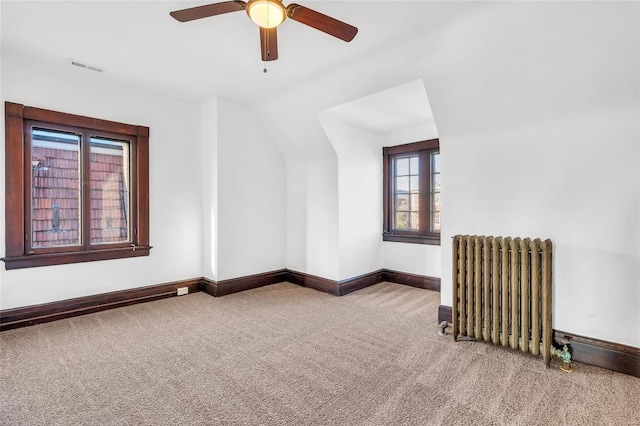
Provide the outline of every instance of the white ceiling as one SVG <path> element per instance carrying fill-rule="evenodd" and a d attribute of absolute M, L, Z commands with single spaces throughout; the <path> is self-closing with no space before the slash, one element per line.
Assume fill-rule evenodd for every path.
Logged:
<path fill-rule="evenodd" d="M 414 1 L 332 1 L 298 0 L 301 4 L 359 27 L 359 33 L 351 43 L 346 43 L 295 21 L 287 20 L 278 28 L 279 60 L 268 63 L 268 73 L 263 73 L 264 64 L 260 60 L 258 28 L 244 12 L 235 12 L 181 24 L 169 16 L 170 11 L 212 3 L 216 1 L 49 1 L 2 0 L 2 51 L 34 57 L 44 62 L 70 67 L 68 58 L 106 69 L 95 78 L 111 79 L 128 83 L 156 92 L 197 101 L 220 95 L 250 103 L 261 102 L 280 92 L 338 68 L 394 47 L 417 34 L 423 34 L 470 10 L 469 4 L 460 2 L 437 3 Z"/>

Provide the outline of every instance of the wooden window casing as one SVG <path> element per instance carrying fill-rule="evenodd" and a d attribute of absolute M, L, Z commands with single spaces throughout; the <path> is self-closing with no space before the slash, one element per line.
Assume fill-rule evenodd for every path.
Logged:
<path fill-rule="evenodd" d="M 149 128 L 47 110 L 9 102 L 5 102 L 5 180 L 6 254 L 3 259 L 6 270 L 142 256 L 148 256 L 151 248 L 149 244 Z M 81 243 L 77 245 L 45 247 L 34 248 L 32 244 L 31 191 L 32 170 L 31 165 L 31 135 L 29 130 L 34 127 L 83 134 L 86 146 L 81 153 L 82 172 L 81 183 Z M 90 159 L 89 144 L 90 137 L 103 137 L 126 141 L 130 149 L 130 192 L 129 220 L 130 234 L 125 242 L 114 243 L 91 243 L 90 189 L 88 184 Z"/>
<path fill-rule="evenodd" d="M 424 141 L 383 148 L 383 241 L 438 245 L 440 245 L 440 231 L 433 230 L 432 208 L 434 201 L 432 197 L 432 187 L 431 179 L 433 174 L 432 170 L 431 155 L 439 153 L 439 138 Z M 394 159 L 413 155 L 418 156 L 419 166 L 419 226 L 417 230 L 408 230 L 394 229 L 394 182 L 395 176 L 393 168 Z"/>

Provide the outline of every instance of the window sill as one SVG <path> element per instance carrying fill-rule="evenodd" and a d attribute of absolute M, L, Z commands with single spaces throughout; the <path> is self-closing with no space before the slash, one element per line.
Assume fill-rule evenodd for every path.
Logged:
<path fill-rule="evenodd" d="M 18 256 L 2 258 L 1 260 L 5 262 L 5 269 L 7 270 L 67 264 L 103 260 L 117 259 L 133 257 L 148 256 L 150 253 L 151 246 L 139 246 L 134 249 L 129 247 L 123 248 L 116 248 L 79 252 L 44 254 L 38 254 L 23 256 Z"/>
<path fill-rule="evenodd" d="M 417 244 L 436 245 L 440 246 L 440 236 L 422 236 L 401 234 L 387 233 L 383 233 L 383 241 L 393 242 L 408 243 Z"/>

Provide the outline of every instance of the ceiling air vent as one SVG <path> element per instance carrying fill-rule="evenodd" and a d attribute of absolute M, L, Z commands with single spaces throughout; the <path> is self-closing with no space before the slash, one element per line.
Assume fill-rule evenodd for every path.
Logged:
<path fill-rule="evenodd" d="M 70 59 L 69 60 L 69 61 L 71 65 L 90 70 L 98 72 L 104 72 L 104 69 L 102 68 L 86 64 L 76 60 Z"/>

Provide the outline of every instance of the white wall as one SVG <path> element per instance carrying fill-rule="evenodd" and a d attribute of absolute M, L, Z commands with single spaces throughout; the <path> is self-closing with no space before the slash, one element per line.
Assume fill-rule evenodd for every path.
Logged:
<path fill-rule="evenodd" d="M 338 199 L 338 166 L 335 155 L 327 158 L 320 157 L 305 163 L 306 187 L 304 193 L 300 194 L 287 193 L 293 198 L 287 204 L 298 210 L 297 200 L 301 197 L 306 199 L 305 203 L 307 208 L 305 213 L 306 219 L 305 231 L 306 243 L 306 267 L 302 272 L 334 280 L 339 280 L 339 243 L 338 234 L 339 230 Z M 287 176 L 289 181 L 297 179 L 296 175 Z M 300 238 L 297 234 L 294 238 Z"/>
<path fill-rule="evenodd" d="M 339 278 L 338 207 L 338 189 L 337 156 L 320 124 L 312 102 L 300 102 L 307 95 L 299 92 L 289 92 L 281 95 L 265 104 L 256 105 L 256 113 L 284 156 L 286 173 L 286 267 L 292 270 L 335 280 Z"/>
<path fill-rule="evenodd" d="M 215 97 L 202 103 L 201 108 L 201 142 L 200 151 L 201 155 L 202 185 L 202 257 L 203 277 L 213 280 L 217 280 L 217 266 L 218 240 L 217 235 L 218 213 L 217 209 L 218 203 L 218 99 Z"/>
<path fill-rule="evenodd" d="M 440 277 L 440 246 L 430 245 L 382 242 L 383 203 L 382 190 L 382 147 L 394 146 L 438 137 L 437 129 L 422 80 L 416 80 L 335 106 L 319 113 L 321 124 L 338 157 L 339 231 L 340 258 L 339 263 L 341 280 L 373 272 L 382 268 L 436 277 Z"/>
<path fill-rule="evenodd" d="M 338 159 L 338 207 L 339 227 L 339 280 L 351 278 L 378 270 L 383 268 L 381 227 L 382 221 L 382 195 L 381 191 L 382 179 L 382 138 L 380 133 L 346 123 L 329 112 L 322 112 L 320 118 L 323 128 L 336 152 Z"/>
<path fill-rule="evenodd" d="M 70 298 L 202 276 L 201 245 L 201 169 L 199 155 L 198 107 L 194 104 L 148 93 L 110 81 L 107 76 L 66 66 L 56 67 L 3 52 L 1 76 L 2 80 L 2 100 L 54 110 L 150 127 L 150 242 L 153 247 L 150 256 L 145 257 L 6 271 L 2 266 L 1 271 L 0 309 L 43 303 Z M 4 202 L 0 212 L 0 252 L 5 253 Z M 4 130 L 0 142 L 1 161 L 4 165 Z M 4 173 L 2 173 L 2 197 L 4 201 Z"/>
<path fill-rule="evenodd" d="M 151 255 L 146 257 L 7 271 L 1 268 L 1 309 L 47 302 L 203 276 L 219 280 L 286 268 L 286 188 L 284 159 L 250 107 L 222 98 L 214 98 L 200 105 L 147 93 L 109 80 L 100 74 L 92 75 L 78 69 L 52 66 L 14 55 L 3 54 L 2 83 L 3 100 L 50 109 L 150 127 L 150 215 Z M 2 212 L 2 252 L 4 252 L 4 206 Z M 4 138 L 0 150 L 4 156 Z"/>
<path fill-rule="evenodd" d="M 287 217 L 286 230 L 286 264 L 288 269 L 301 272 L 308 272 L 307 257 L 307 248 L 308 234 L 307 230 L 308 192 L 307 163 L 303 160 L 299 160 L 287 159 L 286 164 L 286 211 Z"/>
<path fill-rule="evenodd" d="M 442 49 L 452 53 L 436 65 L 432 82 L 445 77 L 453 83 L 429 91 L 441 137 L 443 165 L 443 241 L 456 233 L 550 238 L 554 243 L 554 328 L 640 347 L 640 254 L 639 115 L 639 4 L 575 4 L 527 4 L 507 5 L 449 30 Z M 451 281 L 451 245 L 443 243 L 443 282 Z M 451 304 L 451 287 L 443 286 L 442 303 Z M 475 33 L 473 40 L 465 35 Z"/>
<path fill-rule="evenodd" d="M 286 242 L 285 247 L 286 269 L 337 280 L 339 273 L 337 198 L 337 167 L 335 159 L 321 157 L 317 159 L 288 158 L 285 165 L 286 179 L 285 185 L 286 195 L 286 224 L 285 228 Z"/>
<path fill-rule="evenodd" d="M 300 158 L 288 158 L 286 162 L 286 213 L 287 217 L 286 230 L 286 267 L 290 270 L 337 280 L 339 276 L 338 210 L 337 186 L 338 176 L 336 158 L 320 156 L 316 159 Z"/>
<path fill-rule="evenodd" d="M 340 112 L 330 109 L 319 114 L 323 128 L 338 157 L 339 274 L 340 281 L 376 271 L 382 268 L 440 278 L 441 270 L 441 253 L 440 246 L 389 242 L 382 242 L 382 146 L 391 146 L 423 140 L 437 138 L 437 130 L 432 123 L 408 126 L 382 133 L 348 123 L 343 120 Z"/>
<path fill-rule="evenodd" d="M 281 141 L 292 152 L 329 143 L 314 130 L 317 114 L 333 106 L 418 78 L 423 78 L 440 135 L 443 184 L 443 227 L 441 252 L 442 304 L 451 305 L 451 236 L 458 233 L 473 233 L 551 238 L 555 244 L 554 271 L 554 329 L 640 347 L 640 155 L 638 119 L 640 115 L 639 61 L 640 43 L 640 3 L 501 2 L 482 8 L 405 43 L 324 75 L 263 105 L 287 140 Z"/>
<path fill-rule="evenodd" d="M 638 149 L 637 108 L 615 108 L 572 117 L 567 115 L 564 120 L 540 123 L 534 127 L 487 133 L 470 143 L 457 140 L 449 146 L 446 155 L 457 160 L 448 168 L 447 222 L 456 224 L 456 230 L 461 233 L 524 236 L 551 238 L 554 244 L 554 327 L 560 330 L 638 345 L 640 293 L 638 245 L 639 220 Z M 464 193 L 464 199 L 451 199 L 451 193 Z M 443 300 L 451 298 L 450 288 L 445 290 Z M 442 249 L 450 257 L 450 245 Z M 472 183 L 468 179 L 468 175 L 478 176 Z M 490 167 L 481 166 L 483 162 L 494 165 Z"/>
<path fill-rule="evenodd" d="M 216 241 L 217 245 L 217 280 L 223 280 L 286 268 L 286 186 L 284 158 L 250 106 L 218 96 L 217 101 L 217 205 Z"/>

